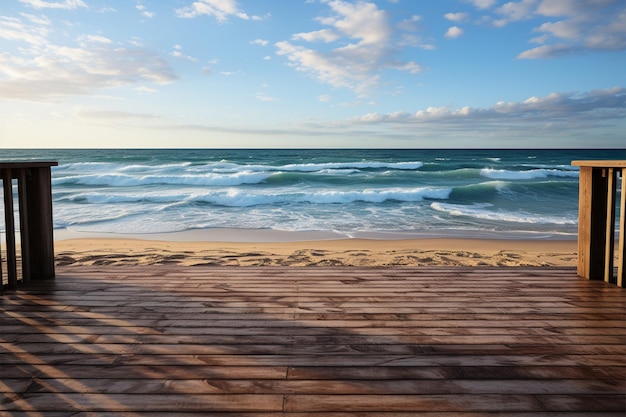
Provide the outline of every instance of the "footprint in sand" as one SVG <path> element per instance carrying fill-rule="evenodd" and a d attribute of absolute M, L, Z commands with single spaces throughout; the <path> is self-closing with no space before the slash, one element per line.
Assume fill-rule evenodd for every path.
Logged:
<path fill-rule="evenodd" d="M 64 266 L 71 265 L 77 262 L 77 260 L 71 256 L 62 254 L 60 254 L 55 257 L 56 265 L 59 266 Z"/>

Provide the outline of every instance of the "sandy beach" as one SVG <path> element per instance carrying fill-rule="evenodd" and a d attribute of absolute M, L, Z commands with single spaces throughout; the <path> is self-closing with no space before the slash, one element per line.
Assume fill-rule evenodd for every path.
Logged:
<path fill-rule="evenodd" d="M 261 242 L 150 240 L 137 238 L 115 237 L 111 238 L 96 237 L 63 239 L 55 242 L 56 264 L 60 266 L 71 265 L 143 265 L 174 264 L 182 266 L 210 265 L 215 266 L 359 266 L 364 267 L 421 266 L 576 266 L 577 242 L 570 240 L 531 240 L 448 238 L 400 239 L 346 239 L 291 241 L 269 241 Z"/>

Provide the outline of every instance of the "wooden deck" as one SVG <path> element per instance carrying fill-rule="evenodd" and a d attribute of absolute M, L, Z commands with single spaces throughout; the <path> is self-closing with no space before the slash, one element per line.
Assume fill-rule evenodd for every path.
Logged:
<path fill-rule="evenodd" d="M 165 265 L 146 267 L 57 267 L 57 278 L 0 297 L 0 416 L 162 416 L 218 415 L 275 416 L 394 416 L 423 415 L 432 417 L 497 415 L 518 416 L 623 416 L 626 409 L 626 291 L 611 284 L 578 278 L 575 269 L 473 268 L 413 268 L 369 269 L 365 268 L 179 267 Z"/>

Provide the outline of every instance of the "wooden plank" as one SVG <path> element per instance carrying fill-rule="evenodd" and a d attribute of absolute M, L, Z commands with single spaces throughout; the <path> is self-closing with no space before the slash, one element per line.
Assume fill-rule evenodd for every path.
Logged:
<path fill-rule="evenodd" d="M 185 394 L 183 398 L 178 394 L 163 394 L 146 396 L 138 394 L 93 394 L 80 392 L 82 393 L 64 393 L 60 395 L 53 393 L 34 393 L 25 398 L 17 398 L 4 394 L 0 394 L 0 403 L 6 411 L 23 410 L 66 411 L 71 412 L 83 411 L 136 412 L 158 412 L 175 410 L 179 413 L 196 412 L 255 412 L 282 411 L 283 395 L 225 394 L 214 395 L 208 394 L 199 395 Z"/>
<path fill-rule="evenodd" d="M 579 160 L 577 161 L 572 161 L 571 165 L 575 166 L 584 167 L 589 167 L 610 168 L 608 167 L 617 168 L 626 168 L 626 160 Z"/>
<path fill-rule="evenodd" d="M 601 395 L 596 396 L 562 395 L 557 396 L 543 395 L 518 395 L 481 394 L 477 395 L 432 395 L 426 396 L 404 395 L 287 395 L 285 401 L 285 412 L 327 412 L 340 411 L 363 412 L 386 412 L 390 411 L 405 412 L 431 412 L 435 411 L 456 412 L 483 412 L 487 413 L 553 411 L 559 410 L 577 412 L 598 411 L 623 412 L 625 404 L 623 400 Z"/>
<path fill-rule="evenodd" d="M 79 380 L 63 378 L 49 379 L 37 379 L 36 385 L 23 379 L 11 379 L 3 378 L 3 388 L 1 392 L 12 392 L 19 391 L 63 393 L 83 392 L 91 394 L 125 394 L 130 393 L 142 395 L 208 394 L 270 394 L 281 393 L 307 395 L 331 395 L 339 393 L 343 395 L 374 395 L 384 392 L 395 395 L 442 395 L 467 393 L 490 394 L 496 392 L 503 394 L 516 395 L 532 394 L 537 395 L 582 395 L 614 393 L 622 393 L 626 387 L 626 381 L 616 385 L 609 381 L 598 381 L 591 390 L 584 381 L 576 380 L 474 380 L 466 379 L 412 380 L 408 379 L 398 380 L 337 379 L 327 380 L 244 379 L 240 380 L 234 378 L 215 380 L 209 383 L 202 379 L 169 379 L 164 373 L 162 379 L 121 379 L 87 378 Z"/>
<path fill-rule="evenodd" d="M 578 217 L 578 249 L 577 272 L 579 276 L 590 279 L 591 239 L 591 226 L 592 222 L 591 213 L 592 197 L 593 175 L 593 167 L 581 167 L 579 174 L 579 194 Z"/>
<path fill-rule="evenodd" d="M 0 298 L 2 330 L 0 337 L 0 402 L 10 415 L 172 415 L 202 415 L 209 412 L 267 416 L 400 416 L 428 412 L 430 416 L 468 416 L 502 412 L 512 416 L 573 415 L 618 415 L 626 398 L 626 292 L 605 282 L 578 279 L 573 268 L 529 269 L 404 268 L 392 269 L 348 268 L 188 268 L 166 267 L 62 267 L 56 281 L 41 281 Z"/>
<path fill-rule="evenodd" d="M 4 161 L 0 161 L 0 169 L 13 169 L 17 170 L 22 169 L 34 167 L 35 168 L 49 168 L 53 166 L 58 166 L 58 162 L 54 161 L 32 161 L 24 162 Z"/>

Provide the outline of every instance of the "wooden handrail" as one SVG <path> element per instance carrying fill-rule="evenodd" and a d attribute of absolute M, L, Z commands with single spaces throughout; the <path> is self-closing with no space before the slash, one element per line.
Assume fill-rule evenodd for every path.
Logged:
<path fill-rule="evenodd" d="M 572 161 L 572 165 L 580 167 L 579 196 L 578 251 L 577 274 L 582 277 L 614 283 L 624 288 L 626 269 L 625 263 L 626 258 L 625 253 L 626 183 L 623 176 L 626 165 L 626 160 L 604 160 L 602 161 Z M 614 265 L 616 206 L 615 202 L 618 179 L 618 174 L 621 179 L 620 219 L 618 231 L 619 239 L 618 244 L 617 277 L 613 276 Z"/>
<path fill-rule="evenodd" d="M 4 205 L 6 240 L 7 276 L 8 288 L 15 289 L 18 285 L 16 242 L 16 232 L 14 216 L 13 180 L 17 179 L 20 224 L 22 279 L 22 283 L 26 284 L 33 280 L 53 279 L 55 275 L 54 264 L 51 176 L 51 167 L 59 164 L 55 162 L 47 162 L 34 161 L 30 162 L 0 162 L 0 178 L 2 182 Z M 4 286 L 2 279 L 2 270 L 0 262 L 0 294 Z"/>

